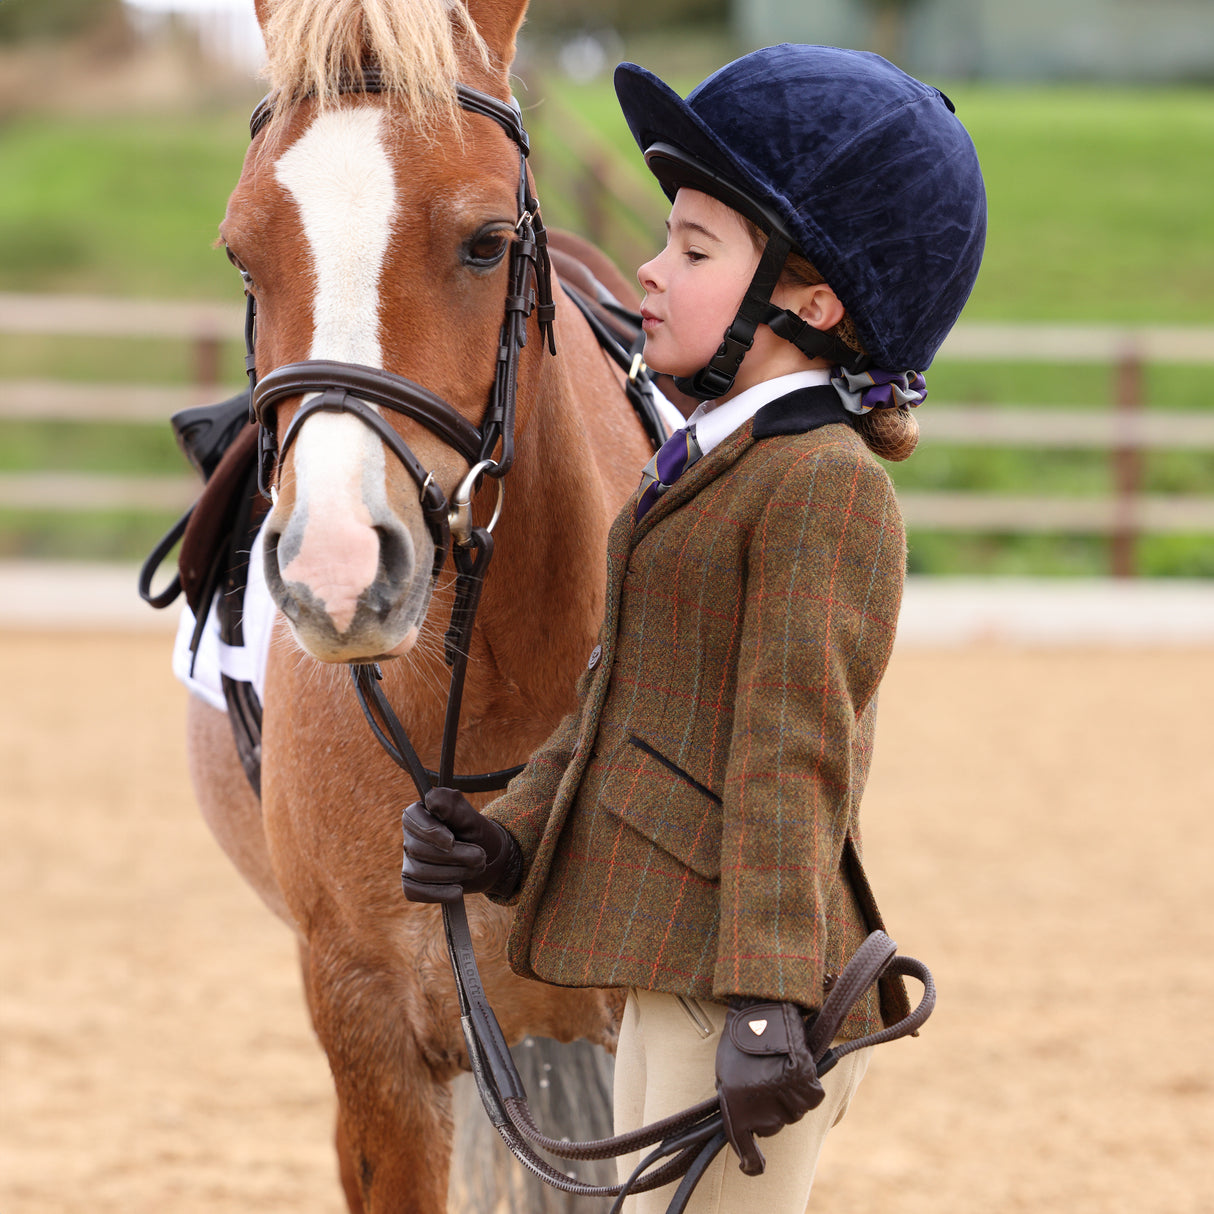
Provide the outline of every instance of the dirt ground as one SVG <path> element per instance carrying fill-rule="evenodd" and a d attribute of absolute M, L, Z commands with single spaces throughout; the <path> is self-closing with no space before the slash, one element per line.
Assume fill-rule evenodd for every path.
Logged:
<path fill-rule="evenodd" d="M 948 651 L 900 650 L 885 684 L 876 765 L 865 807 L 868 867 L 901 947 L 932 965 L 940 990 L 939 1008 L 919 1039 L 883 1047 L 847 1120 L 827 1144 L 813 1208 L 827 1214 L 1131 1214 L 1214 1212 L 1214 984 L 1212 699 L 1214 650 L 1033 650 L 991 646 Z M 0 633 L 0 1207 L 4 1214 L 234 1214 L 245 1211 L 340 1214 L 330 1141 L 331 1099 L 326 1066 L 304 1017 L 289 933 L 249 894 L 211 841 L 193 807 L 182 746 L 184 694 L 169 674 L 167 636 Z"/>

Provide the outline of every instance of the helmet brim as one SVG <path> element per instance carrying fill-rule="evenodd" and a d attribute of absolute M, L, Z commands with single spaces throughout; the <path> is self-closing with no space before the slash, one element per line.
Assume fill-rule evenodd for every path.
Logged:
<path fill-rule="evenodd" d="M 716 172 L 710 167 L 671 143 L 659 141 L 644 149 L 644 157 L 647 165 L 672 201 L 680 188 L 690 188 L 712 196 L 745 216 L 769 234 L 779 232 L 794 246 L 795 242 L 780 218 L 758 200 Z"/>
<path fill-rule="evenodd" d="M 796 246 L 797 242 L 789 235 L 787 222 L 746 187 L 753 182 L 753 174 L 740 162 L 673 89 L 647 70 L 634 63 L 622 63 L 616 67 L 614 79 L 617 96 L 627 124 L 650 169 L 671 202 L 681 187 L 693 188 L 710 195 L 743 214 L 768 232 L 779 230 Z"/>

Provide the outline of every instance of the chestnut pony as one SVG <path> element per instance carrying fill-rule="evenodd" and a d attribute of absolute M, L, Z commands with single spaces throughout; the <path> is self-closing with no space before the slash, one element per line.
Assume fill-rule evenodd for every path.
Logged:
<path fill-rule="evenodd" d="M 336 1082 L 339 1171 L 351 1211 L 432 1214 L 446 1209 L 452 1134 L 450 1082 L 467 1063 L 437 910 L 407 903 L 399 886 L 400 812 L 414 792 L 364 722 L 345 663 L 379 660 L 386 692 L 426 766 L 435 768 L 447 686 L 442 639 L 453 599 L 450 565 L 433 581 L 435 541 L 419 506 L 419 486 L 372 426 L 347 413 L 316 412 L 306 417 L 277 466 L 266 529 L 266 578 L 280 612 L 265 679 L 261 804 L 244 781 L 225 716 L 194 698 L 189 711 L 191 771 L 208 825 L 245 878 L 298 935 L 308 1007 Z M 273 119 L 255 136 L 221 227 L 222 240 L 257 301 L 257 373 L 306 360 L 329 360 L 385 370 L 421 384 L 477 426 L 494 382 L 511 244 L 517 239 L 520 151 L 496 121 L 458 107 L 457 83 L 508 102 L 508 71 L 527 0 L 258 0 L 275 102 Z M 576 308 L 556 290 L 557 356 L 548 355 L 533 316 L 519 366 L 515 453 L 470 653 L 457 763 L 459 771 L 495 771 L 523 762 L 572 706 L 573 685 L 593 646 L 603 604 L 606 531 L 652 450 L 611 366 Z M 475 897 L 468 903 L 486 987 L 509 1040 L 529 1035 L 612 1044 L 616 1003 L 606 992 L 555 989 L 514 977 L 503 959 L 509 912 Z M 384 410 L 383 416 L 449 499 L 468 473 L 470 461 L 419 422 Z M 383 91 L 353 94 L 341 87 L 365 64 L 375 64 Z M 276 432 L 286 433 L 303 394 L 276 403 Z M 473 505 L 482 523 L 494 507 L 495 483 Z"/>

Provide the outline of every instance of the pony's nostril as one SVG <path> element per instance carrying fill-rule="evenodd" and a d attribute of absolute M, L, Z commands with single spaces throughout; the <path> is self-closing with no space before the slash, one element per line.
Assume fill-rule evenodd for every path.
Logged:
<path fill-rule="evenodd" d="M 379 539 L 379 563 L 377 580 L 398 586 L 407 585 L 411 577 L 413 560 L 411 540 L 406 530 L 396 525 L 378 525 L 374 529 Z"/>
<path fill-rule="evenodd" d="M 264 542 L 263 559 L 264 573 L 268 584 L 273 587 L 281 584 L 279 556 L 279 541 L 282 533 L 266 524 L 264 528 Z"/>
<path fill-rule="evenodd" d="M 266 525 L 263 558 L 263 568 L 266 585 L 272 597 L 286 616 L 293 621 L 299 618 L 299 605 L 295 597 L 288 588 L 281 574 L 280 547 L 279 543 L 283 533 Z"/>

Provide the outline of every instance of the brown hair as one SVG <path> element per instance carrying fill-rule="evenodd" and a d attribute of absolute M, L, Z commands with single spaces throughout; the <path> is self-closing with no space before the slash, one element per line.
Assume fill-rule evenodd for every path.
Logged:
<path fill-rule="evenodd" d="M 895 408 L 880 408 L 855 417 L 854 426 L 872 453 L 890 462 L 899 462 L 908 458 L 916 448 L 919 436 L 918 421 L 906 405 Z M 802 287 L 827 283 L 824 277 L 803 255 L 793 252 L 788 255 L 780 280 L 781 286 Z M 841 321 L 827 332 L 859 354 L 867 352 L 851 317 L 845 312 Z M 761 253 L 767 242 L 766 233 L 746 217 L 739 215 L 757 251 Z"/>

